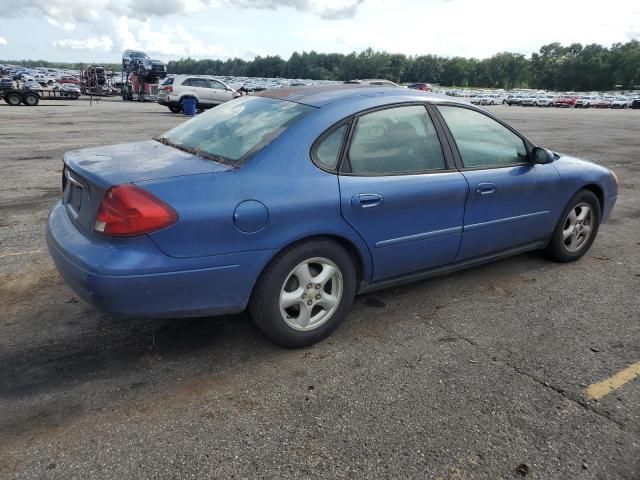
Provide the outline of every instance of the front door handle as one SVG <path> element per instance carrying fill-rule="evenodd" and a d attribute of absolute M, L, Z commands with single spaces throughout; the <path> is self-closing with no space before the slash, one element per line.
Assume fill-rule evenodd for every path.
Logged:
<path fill-rule="evenodd" d="M 379 206 L 383 203 L 383 197 L 378 194 L 357 194 L 352 197 L 351 202 L 352 206 L 362 208 L 371 208 Z"/>
<path fill-rule="evenodd" d="M 475 190 L 476 196 L 483 197 L 485 197 L 495 195 L 497 188 L 495 184 L 491 183 L 482 183 L 477 186 Z"/>

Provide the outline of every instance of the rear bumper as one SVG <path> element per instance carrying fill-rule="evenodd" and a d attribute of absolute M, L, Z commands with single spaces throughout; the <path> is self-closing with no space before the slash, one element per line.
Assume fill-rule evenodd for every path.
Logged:
<path fill-rule="evenodd" d="M 134 317 L 175 317 L 217 315 L 240 312 L 245 309 L 255 281 L 272 254 L 270 250 L 227 255 L 181 259 L 168 256 L 161 252 L 147 236 L 118 240 L 89 238 L 79 231 L 69 219 L 63 205 L 59 202 L 52 210 L 48 220 L 46 240 L 49 251 L 60 274 L 73 291 L 85 301 L 104 311 L 118 315 Z"/>
<path fill-rule="evenodd" d="M 157 98 L 157 103 L 164 106 L 169 106 L 176 107 L 180 106 L 179 102 L 176 100 L 170 100 L 170 97 L 165 95 L 159 95 Z"/>

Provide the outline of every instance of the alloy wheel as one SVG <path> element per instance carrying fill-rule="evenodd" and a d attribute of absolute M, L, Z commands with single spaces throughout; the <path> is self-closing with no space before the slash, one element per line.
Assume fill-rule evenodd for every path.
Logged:
<path fill-rule="evenodd" d="M 341 302 L 344 287 L 342 274 L 336 264 L 327 258 L 316 257 L 304 261 L 299 264 L 290 272 L 282 286 L 279 301 L 281 315 L 287 325 L 296 330 L 307 331 L 317 328 L 327 322 L 334 314 Z"/>
<path fill-rule="evenodd" d="M 563 240 L 566 250 L 572 253 L 579 251 L 586 243 L 590 237 L 593 229 L 594 216 L 592 208 L 589 204 L 583 202 L 576 205 L 569 213 L 565 221 L 563 231 Z"/>

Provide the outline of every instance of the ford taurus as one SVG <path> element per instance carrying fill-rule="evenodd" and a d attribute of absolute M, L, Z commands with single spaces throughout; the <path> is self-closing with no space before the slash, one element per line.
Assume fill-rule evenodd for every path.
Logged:
<path fill-rule="evenodd" d="M 306 346 L 329 335 L 344 319 L 356 294 L 430 277 L 539 248 L 557 262 L 577 261 L 592 246 L 601 223 L 609 217 L 617 197 L 617 180 L 613 172 L 593 163 L 538 147 L 520 133 L 482 109 L 451 99 L 408 89 L 341 85 L 274 90 L 233 100 L 180 125 L 154 140 L 74 151 L 64 155 L 63 196 L 48 215 L 47 246 L 62 277 L 79 296 L 102 310 L 124 316 L 168 317 L 218 315 L 248 310 L 257 325 L 271 340 L 288 347 Z"/>

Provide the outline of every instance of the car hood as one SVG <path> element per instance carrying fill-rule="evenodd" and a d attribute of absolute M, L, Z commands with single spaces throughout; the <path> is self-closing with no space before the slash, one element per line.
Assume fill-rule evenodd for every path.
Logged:
<path fill-rule="evenodd" d="M 65 164 L 73 171 L 91 183 L 103 187 L 107 187 L 122 183 L 131 183 L 170 177 L 220 172 L 233 168 L 171 147 L 152 140 L 140 142 L 98 147 L 72 151 L 65 154 L 64 159 Z"/>

